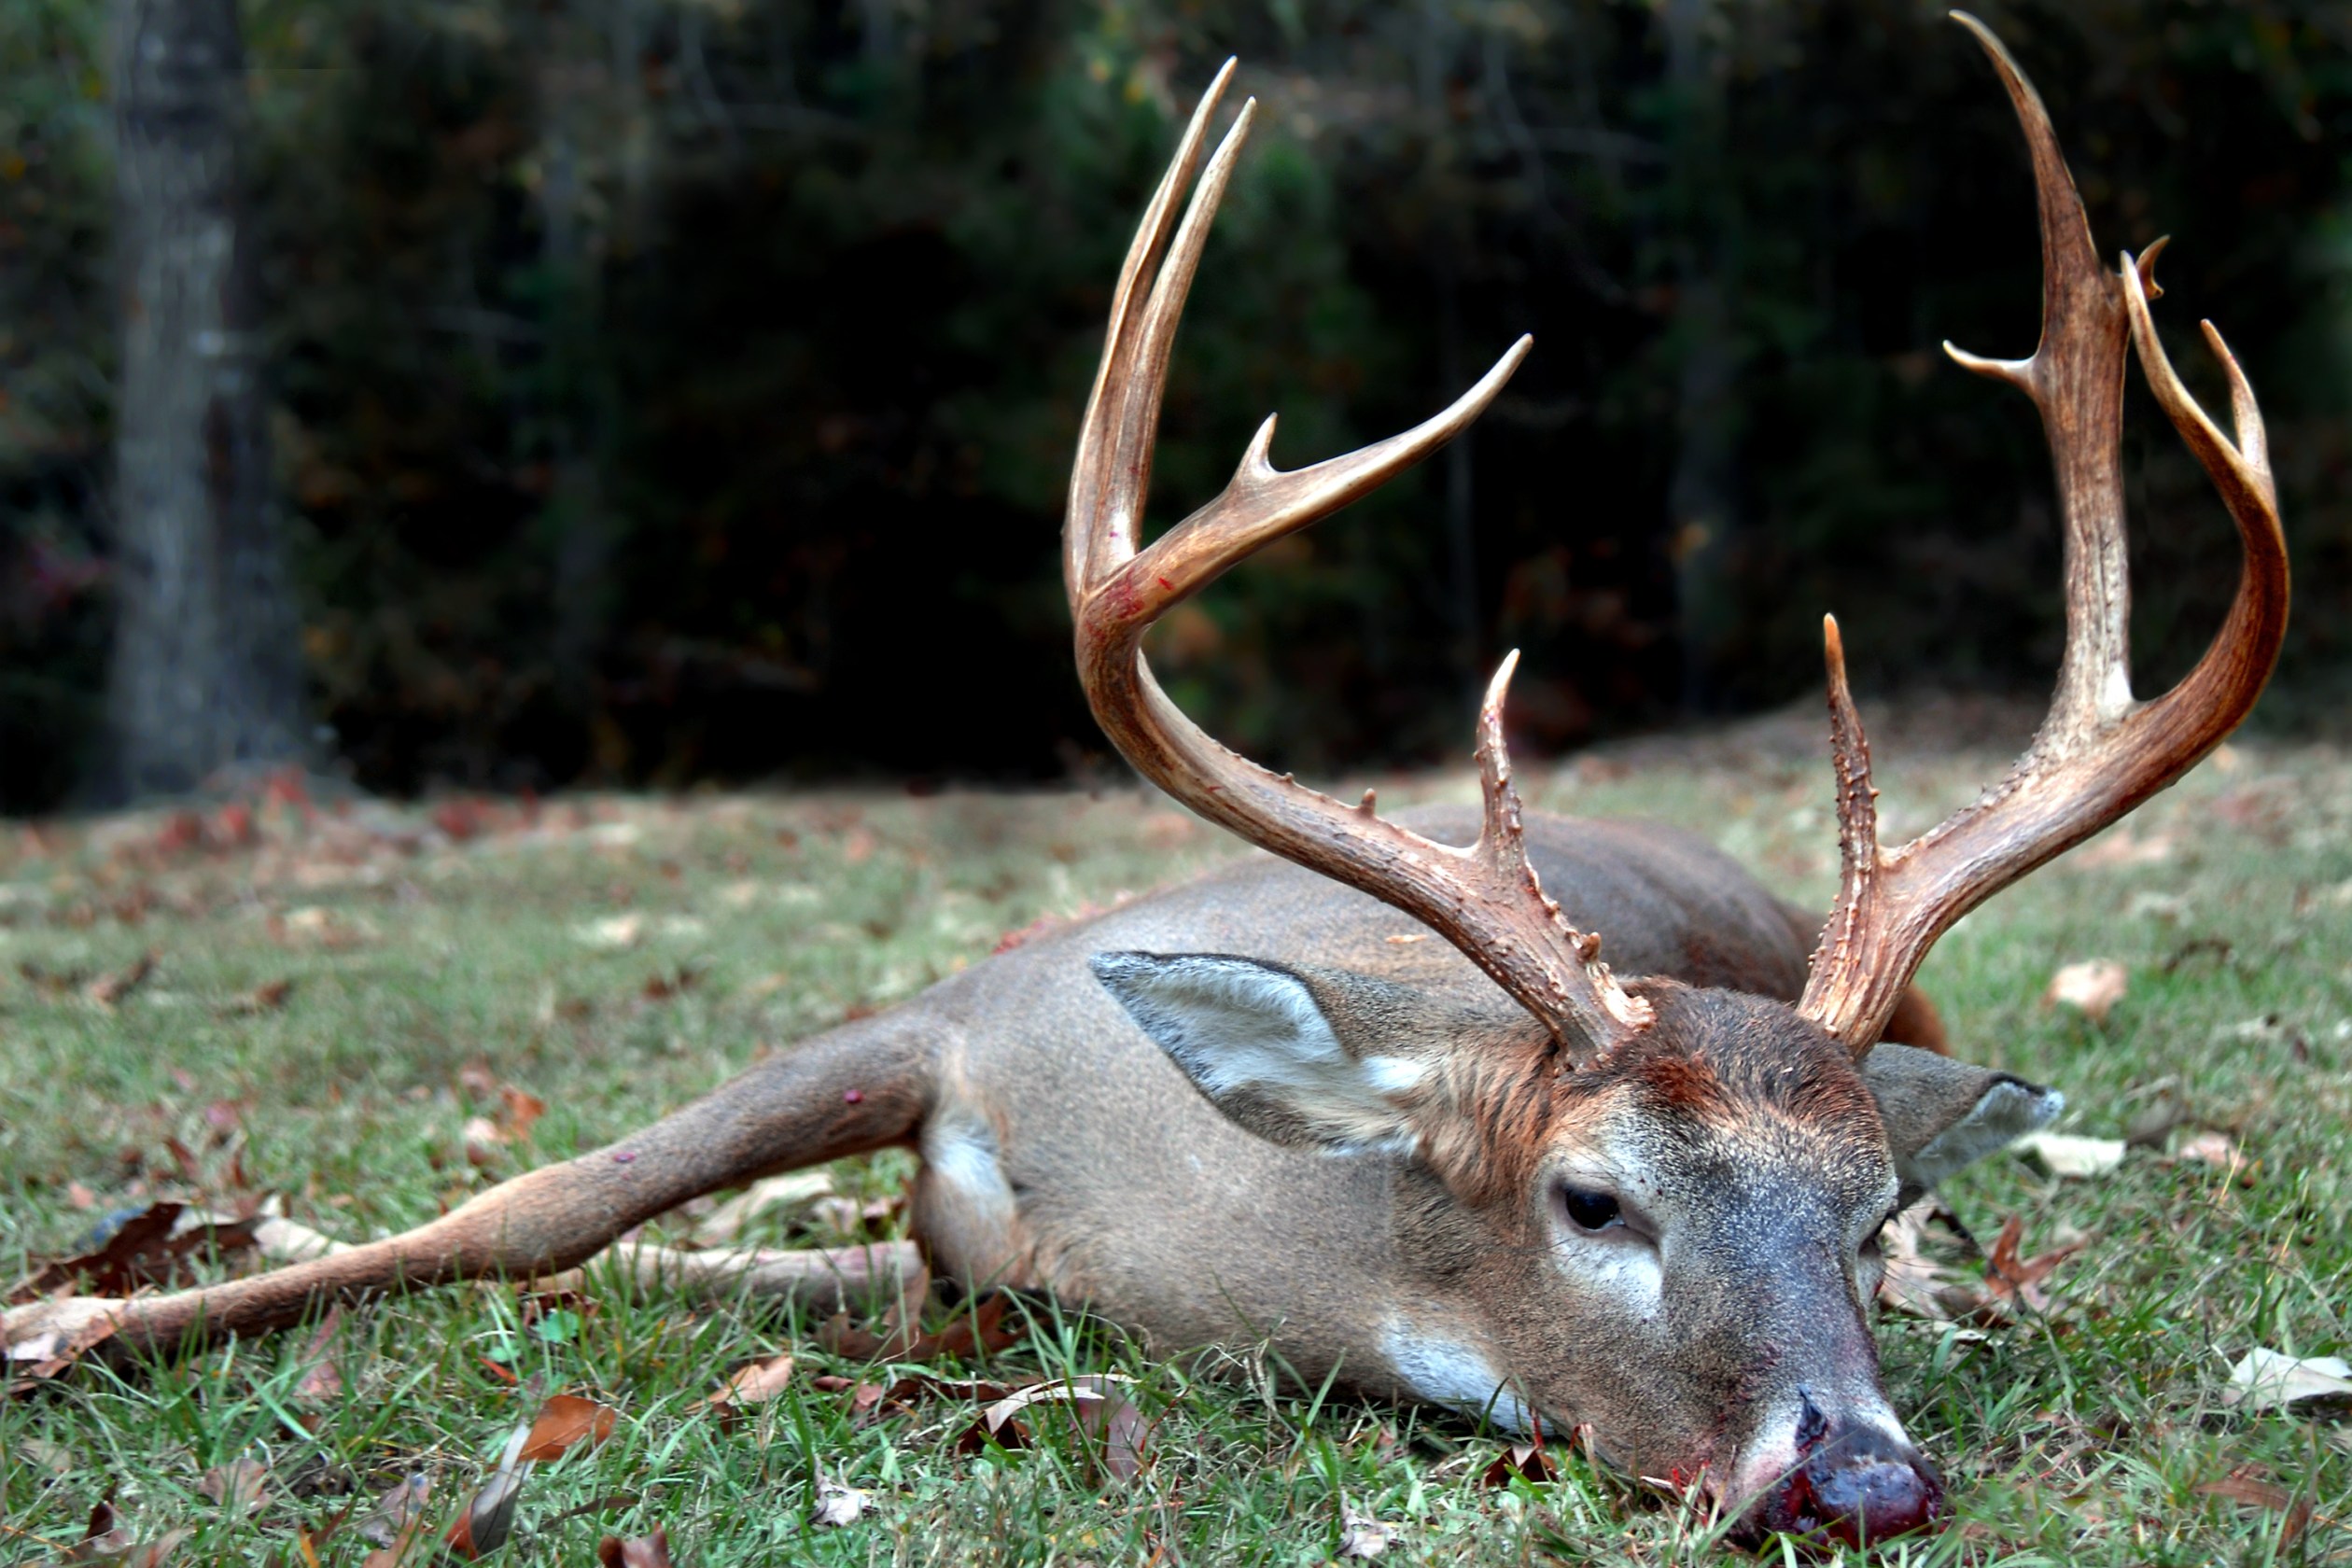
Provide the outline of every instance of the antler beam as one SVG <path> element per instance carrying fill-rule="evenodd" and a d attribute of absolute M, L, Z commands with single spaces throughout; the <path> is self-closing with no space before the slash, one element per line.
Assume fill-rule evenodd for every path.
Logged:
<path fill-rule="evenodd" d="M 1841 891 L 1815 953 L 1799 1010 L 1858 1056 L 1868 1052 L 1934 941 L 1985 898 L 2115 820 L 2191 768 L 2241 721 L 2261 693 L 2277 657 L 2288 614 L 2289 573 L 2261 415 L 2244 375 L 2209 321 L 2203 329 L 2230 383 L 2235 441 L 2222 435 L 2178 381 L 2157 338 L 2148 309 L 2161 241 L 2111 273 L 2099 265 L 2080 201 L 2039 97 L 1996 38 L 1972 16 L 1952 13 L 1985 49 L 2009 92 L 2032 153 L 2045 264 L 2041 343 L 2023 361 L 1984 359 L 1944 345 L 1959 365 L 2023 390 L 2037 405 L 2053 459 L 2063 517 L 2067 641 L 2051 709 L 2028 749 L 2003 781 L 1929 833 L 1890 851 L 1879 847 L 1868 746 L 1846 681 L 1842 646 L 1833 619 L 1825 627 L 1842 866 Z M 2171 422 L 2211 477 L 2238 527 L 2244 561 L 2225 623 L 2195 667 L 2165 695 L 2142 704 L 2133 697 L 2128 668 L 2129 598 L 2121 461 L 2123 368 L 2128 342 Z"/>
<path fill-rule="evenodd" d="M 1339 509 L 1434 452 L 1473 422 L 1500 390 L 1532 346 L 1524 336 L 1453 405 L 1418 427 L 1362 450 L 1286 473 L 1268 460 L 1275 419 L 1264 422 L 1224 492 L 1146 548 L 1138 548 L 1157 421 L 1175 330 L 1211 222 L 1253 116 L 1254 101 L 1243 105 L 1178 224 L 1177 198 L 1191 178 L 1214 108 L 1235 68 L 1229 61 L 1202 99 L 1129 248 L 1113 299 L 1105 351 L 1085 419 L 1072 475 L 1063 545 L 1080 679 L 1104 732 L 1139 772 L 1194 810 L 1262 847 L 1403 909 L 1447 938 L 1547 1026 L 1573 1061 L 1590 1058 L 1650 1020 L 1648 1004 L 1622 990 L 1598 958 L 1599 938 L 1570 926 L 1527 861 L 1500 715 L 1516 653 L 1496 673 L 1479 714 L 1477 752 L 1486 810 L 1480 838 L 1467 848 L 1440 845 L 1376 816 L 1370 793 L 1353 808 L 1248 762 L 1199 730 L 1159 690 L 1141 653 L 1141 637 L 1155 621 L 1256 550 Z"/>

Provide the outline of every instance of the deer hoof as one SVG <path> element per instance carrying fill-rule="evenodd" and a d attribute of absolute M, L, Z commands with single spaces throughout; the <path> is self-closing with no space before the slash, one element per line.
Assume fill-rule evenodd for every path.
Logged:
<path fill-rule="evenodd" d="M 0 1315 L 0 1347 L 5 1347 L 5 1360 L 12 1367 L 70 1360 L 113 1333 L 118 1314 L 128 1305 L 123 1300 L 71 1296 L 28 1304 Z"/>

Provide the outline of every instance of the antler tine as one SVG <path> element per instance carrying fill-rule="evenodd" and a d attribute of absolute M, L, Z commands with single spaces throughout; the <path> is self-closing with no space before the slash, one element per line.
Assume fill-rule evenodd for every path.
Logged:
<path fill-rule="evenodd" d="M 2230 382 L 2236 443 L 2222 436 L 2173 373 L 2148 312 L 2160 242 L 2111 273 L 2097 264 L 2082 208 L 2039 98 L 1997 40 L 1973 17 L 1952 13 L 1984 47 L 2008 90 L 2034 156 L 2045 269 L 2042 339 L 2030 360 L 1995 362 L 1945 347 L 1962 366 L 2020 387 L 2037 401 L 2053 459 L 2065 525 L 2067 642 L 2050 714 L 2008 777 L 1929 833 L 1890 852 L 1879 847 L 1867 743 L 1846 683 L 1841 643 L 1833 620 L 1825 625 L 1842 860 L 1840 894 L 1814 956 L 1799 1010 L 1859 1056 L 1869 1049 L 1932 943 L 1967 911 L 2029 871 L 2100 830 L 2185 774 L 2246 717 L 2275 666 L 2286 622 L 2289 582 L 2263 427 L 2249 385 L 2209 322 L 2204 330 Z M 2123 364 L 2129 343 L 2166 413 L 2213 481 L 2238 527 L 2244 564 L 2226 620 L 2197 665 L 2163 696 L 2144 704 L 2133 699 L 2128 670 L 2129 596 L 2120 455 Z"/>
<path fill-rule="evenodd" d="M 2210 751 L 2251 707 L 2265 686 L 2284 637 L 2290 595 L 2289 573 L 2263 424 L 2254 394 L 2237 361 L 2210 320 L 2201 321 L 2201 329 L 2229 384 L 2236 441 L 2224 437 L 2178 379 L 2154 330 L 2142 273 L 2126 258 L 2121 272 L 2137 359 L 2157 400 L 2212 481 L 2237 525 L 2242 550 L 2241 578 L 2223 624 L 2194 668 L 2137 715 L 2190 754 L 2181 771 Z"/>
<path fill-rule="evenodd" d="M 1151 455 L 1148 421 L 1140 461 L 1101 462 L 1105 443 L 1115 442 L 1125 457 L 1133 441 L 1126 405 L 1140 385 L 1131 374 L 1141 327 L 1134 309 L 1138 295 L 1149 287 L 1153 263 L 1175 219 L 1177 200 L 1191 177 L 1214 112 L 1239 64 L 1237 56 L 1225 62 L 1200 98 L 1125 257 L 1113 300 L 1103 355 L 1083 419 L 1073 470 L 1068 514 L 1096 519 L 1093 527 L 1065 530 L 1065 585 L 1073 604 L 1088 581 L 1134 554 L 1144 495 L 1148 492 Z M 1230 147 L 1245 133 L 1253 99 L 1225 138 Z M 1155 416 L 1160 384 L 1148 383 L 1151 411 Z"/>
<path fill-rule="evenodd" d="M 1625 993 L 1598 959 L 1599 939 L 1570 928 L 1528 861 L 1499 716 L 1516 653 L 1497 675 L 1479 720 L 1485 829 L 1470 847 L 1442 846 L 1374 815 L 1371 798 L 1352 808 L 1239 757 L 1199 730 L 1164 695 L 1141 656 L 1141 637 L 1155 621 L 1261 546 L 1331 513 L 1429 455 L 1477 419 L 1531 348 L 1524 337 L 1450 406 L 1416 427 L 1358 451 L 1287 473 L 1271 466 L 1272 417 L 1262 425 L 1224 492 L 1139 553 L 1136 546 L 1169 352 L 1203 245 L 1252 116 L 1247 104 L 1209 164 L 1154 278 L 1149 278 L 1229 64 L 1197 112 L 1130 248 L 1073 469 L 1064 553 L 1082 683 L 1104 733 L 1141 773 L 1193 809 L 1264 847 L 1390 903 L 1443 934 L 1547 1027 L 1574 1061 L 1596 1054 L 1649 1021 L 1648 1004 Z"/>
<path fill-rule="evenodd" d="M 1600 959 L 1601 938 L 1597 932 L 1581 932 L 1567 921 L 1558 903 L 1544 893 L 1539 878 L 1525 852 L 1523 808 L 1514 785 L 1501 714 L 1520 655 L 1513 649 L 1499 665 L 1480 705 L 1475 754 L 1481 773 L 1482 819 L 1480 834 L 1470 852 L 1483 862 L 1490 884 L 1534 904 L 1555 943 L 1585 971 L 1581 987 L 1541 949 L 1544 991 L 1562 1004 L 1574 1001 L 1588 1037 L 1592 1033 L 1591 1020 L 1582 1008 L 1585 988 L 1606 1015 L 1602 1040 L 1645 1029 L 1654 1018 L 1649 1003 L 1624 991 Z"/>
<path fill-rule="evenodd" d="M 2123 305 L 2093 246 L 2086 214 L 2041 98 L 1999 40 L 1975 17 L 1954 10 L 1951 16 L 1974 35 L 1990 57 L 2011 101 L 2029 147 L 2036 183 L 2044 271 L 2041 336 L 2034 355 L 2025 361 L 1992 361 L 1943 345 L 1955 363 L 2022 388 L 2037 402 L 2056 466 L 2064 537 L 2067 634 L 2055 695 L 2044 729 L 2089 730 L 2129 707 L 2129 584 L 2124 537 L 2120 439 L 2125 339 Z"/>
<path fill-rule="evenodd" d="M 1875 904 L 1873 883 L 1881 864 L 1875 804 L 1878 792 L 1872 782 L 1869 744 L 1848 682 L 1841 636 L 1834 615 L 1825 615 L 1823 628 L 1841 853 L 1841 894 L 1821 934 L 1810 974 L 1869 971 L 1875 957 L 1862 915 Z"/>

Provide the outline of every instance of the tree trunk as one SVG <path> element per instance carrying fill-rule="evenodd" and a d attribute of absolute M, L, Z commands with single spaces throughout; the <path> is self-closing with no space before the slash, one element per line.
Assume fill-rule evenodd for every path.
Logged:
<path fill-rule="evenodd" d="M 1675 568 L 1684 711 L 1695 714 L 1719 711 L 1724 705 L 1725 665 L 1739 618 L 1732 542 L 1738 528 L 1739 360 L 1729 293 L 1734 280 L 1733 231 L 1725 187 L 1725 103 L 1707 36 L 1713 0 L 1668 0 L 1659 12 L 1666 36 L 1671 113 L 1669 138 L 1679 233 L 1673 246 L 1677 357 L 1676 452 L 1667 498 L 1672 526 L 1668 549 Z"/>
<path fill-rule="evenodd" d="M 240 242 L 237 145 L 244 119 L 243 65 L 235 0 L 118 0 L 114 45 L 118 133 L 118 231 L 122 348 L 116 442 L 118 623 L 109 695 L 110 759 L 99 791 L 115 798 L 189 791 L 227 768 L 298 761 L 305 748 L 298 630 L 273 497 L 251 255 Z"/>

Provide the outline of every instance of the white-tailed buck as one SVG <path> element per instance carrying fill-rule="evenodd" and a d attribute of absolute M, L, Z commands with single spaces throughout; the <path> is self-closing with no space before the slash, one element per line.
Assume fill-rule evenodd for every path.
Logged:
<path fill-rule="evenodd" d="M 894 1144 L 921 1151 L 913 1224 L 934 1267 L 972 1283 L 1042 1288 L 1087 1304 L 1167 1351 L 1263 1337 L 1295 1374 L 1560 1432 L 1586 1425 L 1600 1452 L 1646 1476 L 1682 1477 L 1757 1529 L 1881 1539 L 1939 1519 L 1941 1488 L 1884 1398 L 1869 1322 L 1880 1228 L 1901 1203 L 2057 1112 L 2057 1093 L 1938 1055 L 1939 1029 L 1909 985 L 1930 945 L 1969 908 L 2174 782 L 2241 721 L 2269 676 L 2284 629 L 2289 582 L 2261 422 L 2248 385 L 2209 326 L 2232 393 L 2235 441 L 2209 422 L 2170 369 L 2149 316 L 2153 251 L 2103 268 L 2042 105 L 1995 38 L 1968 18 L 2023 121 L 2038 190 L 2045 273 L 2041 344 L 2027 360 L 1955 359 L 2035 399 L 2053 454 L 2064 520 L 2067 641 L 2051 711 L 2015 768 L 1970 806 L 1903 847 L 1878 844 L 1869 763 L 1831 623 L 1826 642 L 1843 879 L 1826 927 L 1784 904 L 1708 845 L 1657 827 L 1521 816 L 1503 743 L 1506 660 L 1477 721 L 1485 807 L 1387 819 L 1262 770 L 1194 728 L 1155 686 L 1139 649 L 1153 621 L 1262 546 L 1364 495 L 1469 425 L 1529 351 L 1523 340 L 1454 405 L 1417 429 L 1297 472 L 1269 466 L 1270 419 L 1222 495 L 1146 547 L 1139 532 L 1169 349 L 1211 221 L 1252 119 L 1246 104 L 1183 204 L 1228 66 L 1198 106 L 1126 259 L 1072 472 L 1063 560 L 1082 679 L 1099 721 L 1135 768 L 1190 808 L 1271 852 L 983 961 L 898 1007 L 818 1036 L 612 1147 L 519 1177 L 406 1234 L 205 1289 L 120 1302 L 50 1301 L 8 1315 L 9 1342 L 112 1322 L 116 1341 L 152 1345 L 285 1325 L 332 1298 L 483 1275 L 529 1276 L 577 1265 L 637 1224 L 713 1188 Z M 2159 699 L 2132 696 L 2119 434 L 2127 352 L 2219 491 L 2241 534 L 2244 569 L 2223 627 L 2194 670 Z"/>

